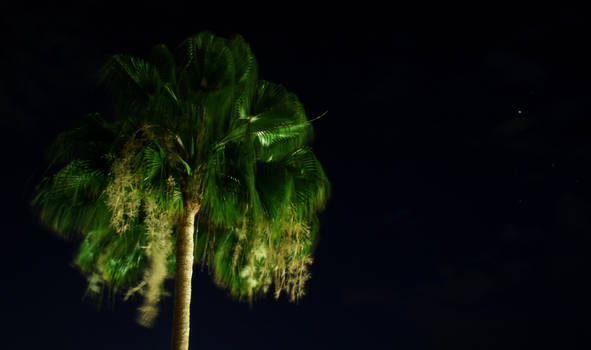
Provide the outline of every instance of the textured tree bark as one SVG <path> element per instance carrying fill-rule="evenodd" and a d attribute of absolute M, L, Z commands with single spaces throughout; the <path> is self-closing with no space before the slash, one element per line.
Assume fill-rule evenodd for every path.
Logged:
<path fill-rule="evenodd" d="M 175 285 L 174 298 L 173 325 L 171 350 L 188 350 L 189 343 L 190 321 L 191 281 L 192 281 L 194 244 L 194 221 L 200 207 L 195 203 L 187 202 L 185 207 L 186 211 L 182 221 L 182 226 L 177 233 L 176 252 Z"/>

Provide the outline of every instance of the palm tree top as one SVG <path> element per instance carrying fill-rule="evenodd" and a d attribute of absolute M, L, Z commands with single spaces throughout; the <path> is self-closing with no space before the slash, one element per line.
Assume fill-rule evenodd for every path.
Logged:
<path fill-rule="evenodd" d="M 251 300 L 274 288 L 276 298 L 284 291 L 295 301 L 302 296 L 318 228 L 317 214 L 324 206 L 328 197 L 329 183 L 310 146 L 313 128 L 299 99 L 282 86 L 258 78 L 256 60 L 248 44 L 238 35 L 228 39 L 201 32 L 183 41 L 173 53 L 164 45 L 154 46 L 148 60 L 121 54 L 110 57 L 100 70 L 100 82 L 106 85 L 114 98 L 116 116 L 110 122 L 97 113 L 89 114 L 75 127 L 60 134 L 50 146 L 48 175 L 40 182 L 33 202 L 43 222 L 63 236 L 81 241 L 74 263 L 88 277 L 90 293 L 105 289 L 157 294 L 164 278 L 171 276 L 175 268 L 175 242 L 187 211 L 195 214 L 195 261 L 208 268 L 215 282 L 236 298 Z"/>

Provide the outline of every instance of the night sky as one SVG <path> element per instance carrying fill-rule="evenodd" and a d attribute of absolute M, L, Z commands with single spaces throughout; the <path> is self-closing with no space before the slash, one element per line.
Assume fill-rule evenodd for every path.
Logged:
<path fill-rule="evenodd" d="M 205 8 L 162 7 L 129 10 L 106 4 L 92 7 L 5 9 L 1 10 L 0 84 L 3 203 L 1 343 L 2 349 L 168 349 L 172 322 L 172 297 L 165 297 L 154 329 L 145 329 L 134 322 L 139 299 L 96 308 L 91 300 L 82 300 L 87 281 L 70 265 L 76 246 L 57 238 L 40 225 L 27 202 L 44 166 L 44 152 L 52 138 L 88 112 L 112 113 L 110 97 L 96 81 L 97 68 L 113 53 L 146 56 L 153 45 L 163 43 L 172 48 L 191 35 L 205 29 L 224 36 L 243 34 L 258 59 L 261 78 L 282 84 L 300 97 L 310 118 L 329 112 L 315 123 L 314 149 L 332 183 L 332 195 L 321 217 L 320 238 L 305 299 L 298 305 L 270 297 L 250 307 L 234 301 L 214 286 L 206 272 L 194 274 L 191 319 L 191 349 L 533 349 L 537 348 L 588 349 L 584 334 L 589 333 L 589 256 L 591 223 L 591 66 L 589 17 L 579 8 L 518 9 L 493 7 L 456 10 L 388 11 L 376 8 L 373 13 L 352 8 L 342 13 L 298 12 L 296 21 L 281 7 L 269 8 L 276 16 L 209 16 Z"/>

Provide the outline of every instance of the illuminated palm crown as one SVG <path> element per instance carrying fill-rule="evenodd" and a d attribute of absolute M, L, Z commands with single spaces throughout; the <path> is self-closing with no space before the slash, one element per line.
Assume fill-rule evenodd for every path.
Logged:
<path fill-rule="evenodd" d="M 256 61 L 249 47 L 240 36 L 229 39 L 217 37 L 208 32 L 202 32 L 184 41 L 173 55 L 163 44 L 154 48 L 148 61 L 125 55 L 115 55 L 102 67 L 100 76 L 115 96 L 117 119 L 110 123 L 97 114 L 88 115 L 77 127 L 58 135 L 50 150 L 50 174 L 39 184 L 33 204 L 39 209 L 42 221 L 66 238 L 80 238 L 80 245 L 74 262 L 89 279 L 89 291 L 140 291 L 146 296 L 145 311 L 156 306 L 163 280 L 174 272 L 175 260 L 174 248 L 180 219 L 190 202 L 197 206 L 195 260 L 207 267 L 216 283 L 237 298 L 251 300 L 266 293 L 272 285 L 277 298 L 283 290 L 294 301 L 303 294 L 317 229 L 317 211 L 324 206 L 330 185 L 310 146 L 312 127 L 298 98 L 279 85 L 258 79 Z"/>

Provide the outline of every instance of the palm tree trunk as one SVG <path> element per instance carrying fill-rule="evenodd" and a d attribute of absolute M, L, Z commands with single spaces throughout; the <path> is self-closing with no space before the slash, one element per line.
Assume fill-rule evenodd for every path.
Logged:
<path fill-rule="evenodd" d="M 176 259 L 175 282 L 173 319 L 172 346 L 172 350 L 188 350 L 189 343 L 190 319 L 191 284 L 193 268 L 194 241 L 193 237 L 194 233 L 194 221 L 199 209 L 197 204 L 187 201 L 185 206 L 186 211 L 181 223 L 181 227 L 178 232 L 176 246 Z"/>

